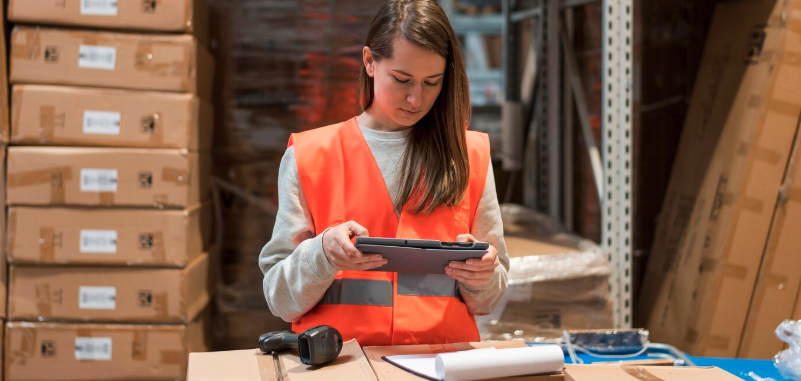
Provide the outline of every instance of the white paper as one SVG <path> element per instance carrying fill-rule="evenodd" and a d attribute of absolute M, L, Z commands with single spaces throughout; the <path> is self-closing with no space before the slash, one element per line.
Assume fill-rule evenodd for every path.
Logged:
<path fill-rule="evenodd" d="M 79 286 L 79 309 L 105 310 L 112 310 L 116 309 L 116 287 Z"/>
<path fill-rule="evenodd" d="M 116 16 L 118 12 L 117 1 L 119 0 L 81 0 L 81 6 L 80 13 L 83 15 L 110 16 Z"/>
<path fill-rule="evenodd" d="M 120 134 L 121 113 L 117 112 L 95 111 L 87 110 L 84 112 L 83 129 L 84 134 L 116 135 Z"/>
<path fill-rule="evenodd" d="M 449 381 L 465 381 L 556 372 L 561 371 L 564 367 L 564 356 L 561 348 L 557 345 L 538 345 L 531 347 L 497 349 L 491 348 L 436 354 L 386 356 L 386 360 L 398 366 L 432 380 Z"/>
<path fill-rule="evenodd" d="M 116 54 L 116 47 L 84 45 L 80 45 L 79 50 L 79 67 L 92 69 L 115 70 Z"/>
<path fill-rule="evenodd" d="M 108 337 L 75 337 L 75 360 L 82 360 L 108 361 L 112 359 L 112 338 Z"/>
<path fill-rule="evenodd" d="M 80 232 L 80 252 L 83 253 L 110 254 L 117 254 L 117 243 L 118 235 L 116 230 L 94 230 L 82 229 Z"/>
<path fill-rule="evenodd" d="M 81 169 L 81 177 L 80 190 L 83 192 L 117 192 L 118 171 L 115 169 L 85 169 Z"/>

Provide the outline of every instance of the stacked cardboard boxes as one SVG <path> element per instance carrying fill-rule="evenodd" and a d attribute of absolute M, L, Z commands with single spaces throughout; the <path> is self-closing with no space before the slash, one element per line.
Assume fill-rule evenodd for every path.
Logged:
<path fill-rule="evenodd" d="M 797 235 L 801 215 L 798 209 L 798 135 L 801 116 L 801 0 L 740 0 L 718 4 L 712 23 L 668 189 L 658 224 L 653 249 L 639 300 L 635 324 L 650 329 L 652 341 L 672 344 L 694 355 L 720 357 L 773 357 L 783 345 L 772 334 L 781 320 L 793 318 L 793 306 L 798 296 L 799 278 Z"/>
<path fill-rule="evenodd" d="M 172 380 L 185 378 L 187 352 L 207 350 L 208 306 L 212 294 L 209 277 L 216 256 L 209 244 L 212 212 L 208 201 L 213 110 L 210 104 L 213 60 L 204 46 L 207 21 L 205 1 L 134 2 L 94 1 L 54 5 L 52 1 L 11 0 L 8 5 L 10 21 L 27 24 L 14 26 L 10 39 L 10 81 L 13 85 L 11 126 L 2 136 L 12 144 L 8 151 L 8 198 L 9 322 L 6 326 L 5 380 L 128 380 L 133 379 Z M 38 24 L 67 25 L 68 30 Z M 87 28 L 119 29 L 112 32 Z"/>

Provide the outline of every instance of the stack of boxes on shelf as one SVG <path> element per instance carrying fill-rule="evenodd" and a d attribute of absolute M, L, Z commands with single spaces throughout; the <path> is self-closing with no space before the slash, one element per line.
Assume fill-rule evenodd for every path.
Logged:
<path fill-rule="evenodd" d="M 207 308 L 212 294 L 210 274 L 216 256 L 210 244 L 211 210 L 208 187 L 213 113 L 210 101 L 213 61 L 206 48 L 208 15 L 205 0 L 135 1 L 84 1 L 59 4 L 43 0 L 10 0 L 8 20 L 16 24 L 10 35 L 11 126 L 9 136 L 7 194 L 8 213 L 9 305 L 6 329 L 5 380 L 184 379 L 188 352 L 207 350 Z"/>

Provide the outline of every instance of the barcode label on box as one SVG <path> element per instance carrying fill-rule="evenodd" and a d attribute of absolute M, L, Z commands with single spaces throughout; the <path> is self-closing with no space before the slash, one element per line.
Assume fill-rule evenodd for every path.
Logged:
<path fill-rule="evenodd" d="M 79 53 L 79 67 L 82 68 L 96 69 L 113 70 L 115 69 L 116 52 L 116 47 L 81 45 Z"/>
<path fill-rule="evenodd" d="M 84 253 L 117 254 L 117 239 L 118 235 L 116 230 L 80 230 L 80 252 Z"/>
<path fill-rule="evenodd" d="M 116 287 L 85 286 L 79 286 L 79 309 L 106 310 L 112 310 L 116 309 Z"/>
<path fill-rule="evenodd" d="M 108 337 L 75 337 L 75 360 L 82 360 L 109 361 L 112 359 L 112 338 Z"/>
<path fill-rule="evenodd" d="M 88 110 L 84 112 L 83 127 L 83 133 L 88 134 L 115 135 L 120 135 L 120 127 L 121 113 L 117 112 L 91 111 Z"/>
<path fill-rule="evenodd" d="M 112 16 L 116 16 L 118 12 L 117 1 L 119 0 L 81 0 L 81 8 L 80 13 L 83 15 Z"/>
<path fill-rule="evenodd" d="M 81 177 L 80 190 L 84 192 L 117 192 L 117 187 L 118 171 L 115 169 L 81 169 Z"/>

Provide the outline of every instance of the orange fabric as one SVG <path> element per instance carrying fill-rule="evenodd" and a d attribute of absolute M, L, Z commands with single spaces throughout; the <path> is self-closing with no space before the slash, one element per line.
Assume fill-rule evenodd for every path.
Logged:
<path fill-rule="evenodd" d="M 390 237 L 428 239 L 454 241 L 459 234 L 470 233 L 475 212 L 485 184 L 490 157 L 487 134 L 467 130 L 467 145 L 470 163 L 469 189 L 461 205 L 454 207 L 440 207 L 429 215 L 413 215 L 404 209 L 398 219 L 378 166 L 354 118 L 345 122 L 292 135 L 288 145 L 294 146 L 299 178 L 317 233 L 352 219 L 367 228 L 371 237 Z M 336 274 L 336 279 L 373 279 L 393 282 L 393 307 L 340 304 L 319 304 L 293 324 L 293 331 L 299 332 L 317 325 L 325 324 L 333 326 L 341 332 L 345 340 L 355 338 L 363 345 L 428 344 L 479 341 L 479 336 L 474 317 L 459 297 L 444 297 L 397 295 L 397 273 L 340 271 Z"/>

